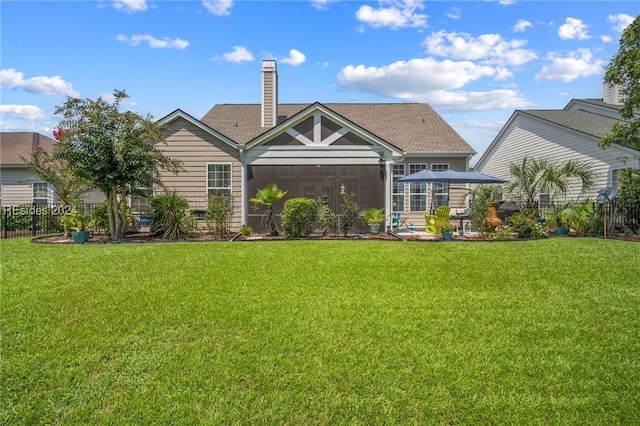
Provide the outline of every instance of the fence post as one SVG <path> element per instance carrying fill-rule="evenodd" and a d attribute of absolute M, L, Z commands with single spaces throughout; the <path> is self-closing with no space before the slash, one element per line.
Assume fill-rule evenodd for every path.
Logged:
<path fill-rule="evenodd" d="M 36 205 L 37 204 L 33 203 L 31 213 L 32 211 L 32 236 L 34 236 L 34 238 L 37 234 L 37 222 Z"/>
<path fill-rule="evenodd" d="M 7 207 L 3 207 L 3 238 L 6 239 L 8 238 L 8 211 L 9 211 Z"/>

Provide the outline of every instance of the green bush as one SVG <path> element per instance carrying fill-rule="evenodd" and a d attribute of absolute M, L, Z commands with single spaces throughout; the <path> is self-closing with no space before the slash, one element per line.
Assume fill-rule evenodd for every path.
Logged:
<path fill-rule="evenodd" d="M 187 200 L 175 191 L 168 192 L 152 197 L 150 205 L 151 207 L 152 231 L 154 235 L 161 235 L 163 239 L 176 240 L 188 237 L 190 233 L 196 229 L 197 223 L 197 219 L 188 212 L 189 205 Z"/>
<path fill-rule="evenodd" d="M 23 231 L 32 229 L 32 216 L 31 212 L 34 206 L 28 204 L 14 207 L 5 207 L 8 211 L 6 215 L 6 225 L 5 222 L 5 211 L 2 211 L 2 230 L 6 226 L 7 231 Z"/>
<path fill-rule="evenodd" d="M 340 228 L 344 235 L 346 236 L 351 228 L 355 227 L 358 222 L 360 209 L 355 199 L 355 195 L 352 193 L 344 196 L 343 200 L 343 204 L 342 208 L 343 212 L 340 224 Z"/>
<path fill-rule="evenodd" d="M 232 196 L 222 193 L 215 193 L 209 195 L 205 217 L 208 229 L 213 232 L 214 236 L 221 237 L 228 234 L 228 228 L 234 213 L 234 201 Z"/>
<path fill-rule="evenodd" d="M 91 227 L 98 231 L 103 232 L 108 236 L 110 231 L 109 226 L 109 222 L 107 204 L 105 200 L 103 202 L 94 206 L 91 213 Z"/>
<path fill-rule="evenodd" d="M 281 215 L 281 221 L 285 234 L 291 238 L 304 238 L 309 236 L 312 232 L 317 210 L 317 206 L 315 200 L 308 198 L 293 198 L 286 201 L 284 205 L 284 209 Z"/>
<path fill-rule="evenodd" d="M 335 213 L 331 209 L 329 205 L 325 203 L 319 198 L 317 201 L 317 216 L 319 224 L 319 228 L 322 233 L 322 236 L 325 236 L 331 232 L 331 231 L 336 229 L 337 223 L 337 217 Z"/>

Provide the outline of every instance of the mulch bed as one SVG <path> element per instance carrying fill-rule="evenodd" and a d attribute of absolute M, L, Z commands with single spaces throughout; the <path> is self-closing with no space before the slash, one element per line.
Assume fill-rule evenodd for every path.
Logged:
<path fill-rule="evenodd" d="M 207 242 L 218 241 L 222 242 L 235 241 L 277 241 L 292 240 L 284 236 L 271 236 L 264 234 L 256 234 L 246 237 L 239 234 L 228 235 L 222 238 L 213 236 L 212 234 L 202 233 L 194 234 L 188 238 L 179 240 L 167 240 L 149 233 L 127 233 L 123 239 L 117 242 L 112 241 L 109 236 L 102 234 L 93 234 L 86 244 L 117 244 L 140 243 L 194 242 Z M 404 239 L 414 239 L 419 240 L 419 237 L 411 238 L 402 238 L 392 234 L 381 234 L 377 235 L 367 234 L 357 234 L 348 236 L 336 235 L 325 236 L 315 235 L 299 240 L 383 240 L 396 241 Z M 49 244 L 73 244 L 71 237 L 66 237 L 62 235 L 33 238 L 32 243 Z"/>

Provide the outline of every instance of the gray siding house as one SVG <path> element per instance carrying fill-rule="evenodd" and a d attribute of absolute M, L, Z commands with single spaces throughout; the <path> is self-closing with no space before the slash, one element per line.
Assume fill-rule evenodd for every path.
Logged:
<path fill-rule="evenodd" d="M 339 214 L 341 196 L 353 193 L 360 207 L 385 208 L 387 216 L 396 211 L 419 227 L 424 225 L 424 214 L 449 200 L 452 207 L 463 207 L 464 185 L 413 183 L 399 183 L 398 178 L 425 168 L 468 170 L 469 162 L 475 152 L 429 105 L 413 103 L 364 104 L 358 103 L 278 104 L 278 78 L 275 60 L 265 60 L 262 64 L 262 100 L 260 104 L 217 104 L 199 120 L 178 109 L 158 121 L 167 126 L 166 142 L 157 146 L 168 155 L 182 161 L 185 170 L 177 175 L 163 172 L 162 179 L 167 187 L 177 190 L 186 197 L 194 210 L 205 210 L 208 194 L 215 192 L 232 193 L 236 207 L 232 228 L 236 229 L 245 223 L 259 230 L 264 210 L 249 203 L 259 189 L 272 182 L 288 192 L 286 199 L 294 197 L 322 198 Z M 284 203 L 280 202 L 275 207 L 276 213 L 280 212 Z"/>
<path fill-rule="evenodd" d="M 590 193 L 582 194 L 579 185 L 576 181 L 567 195 L 567 199 L 586 198 L 596 198 L 598 189 L 618 185 L 618 170 L 630 167 L 640 168 L 640 151 L 617 145 L 602 149 L 599 145 L 600 139 L 610 132 L 614 123 L 621 120 L 619 113 L 621 104 L 608 103 L 619 99 L 606 91 L 603 99 L 573 99 L 562 110 L 516 110 L 478 161 L 475 170 L 506 179 L 510 178 L 509 165 L 517 162 L 525 156 L 563 160 L 575 159 L 591 163 L 596 174 L 596 190 Z"/>
<path fill-rule="evenodd" d="M 41 146 L 45 151 L 51 152 L 56 141 L 38 133 L 28 132 L 2 132 L 0 136 L 0 206 L 13 206 L 36 203 L 47 204 L 54 202 L 54 194 L 49 184 L 43 181 L 25 167 L 24 162 L 21 157 L 27 158 L 31 152 L 35 150 L 37 146 Z"/>
<path fill-rule="evenodd" d="M 39 145 L 44 150 L 51 153 L 57 141 L 35 132 L 1 132 L 0 139 L 0 206 L 6 207 L 30 204 L 52 204 L 60 202 L 55 195 L 52 186 L 38 177 L 26 167 L 21 157 L 27 158 Z M 86 203 L 99 203 L 105 199 L 100 191 L 91 191 L 83 197 L 82 201 Z"/>

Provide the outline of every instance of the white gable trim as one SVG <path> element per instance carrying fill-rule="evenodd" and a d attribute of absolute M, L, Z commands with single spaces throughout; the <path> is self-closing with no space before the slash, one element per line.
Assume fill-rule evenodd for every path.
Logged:
<path fill-rule="evenodd" d="M 289 134 L 305 146 L 328 147 L 346 133 L 351 132 L 360 137 L 372 143 L 373 147 L 369 147 L 369 149 L 379 147 L 390 152 L 392 157 L 399 157 L 403 155 L 402 151 L 371 133 L 327 108 L 323 105 L 316 102 L 277 126 L 266 132 L 247 144 L 246 148 L 248 152 L 266 143 L 275 137 L 283 133 Z M 342 127 L 337 131 L 323 140 L 321 138 L 321 118 L 324 116 Z M 314 117 L 313 141 L 298 132 L 292 128 L 311 117 Z"/>
<path fill-rule="evenodd" d="M 179 118 L 183 119 L 220 140 L 224 142 L 231 147 L 238 150 L 238 144 L 226 136 L 212 128 L 203 123 L 192 116 L 179 109 L 177 109 L 168 115 L 157 121 L 162 125 L 167 125 Z"/>

